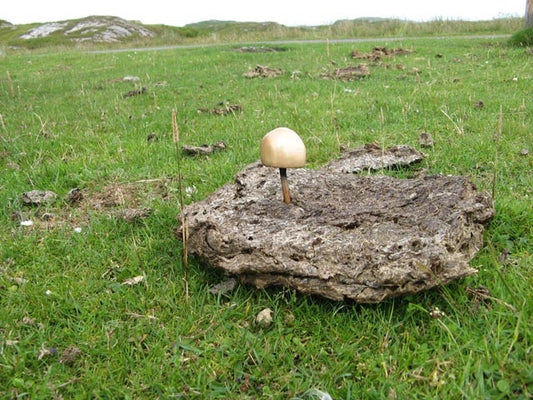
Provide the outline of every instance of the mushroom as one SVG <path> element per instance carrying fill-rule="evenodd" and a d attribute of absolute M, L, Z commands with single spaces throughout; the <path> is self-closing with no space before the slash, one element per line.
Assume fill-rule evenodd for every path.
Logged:
<path fill-rule="evenodd" d="M 295 168 L 304 167 L 306 160 L 306 150 L 305 145 L 297 133 L 290 129 L 285 127 L 280 127 L 271 131 L 264 136 L 261 142 L 261 162 L 266 166 L 279 168 L 280 173 L 283 197 L 283 201 L 288 205 L 291 201 L 290 193 L 287 179 L 287 168 Z"/>

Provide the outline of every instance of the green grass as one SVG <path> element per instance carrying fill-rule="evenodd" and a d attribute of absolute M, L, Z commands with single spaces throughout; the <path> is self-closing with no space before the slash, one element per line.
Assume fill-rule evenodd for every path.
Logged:
<path fill-rule="evenodd" d="M 521 47 L 531 47 L 533 44 L 533 27 L 529 27 L 513 34 L 509 41 L 510 44 L 514 46 Z"/>
<path fill-rule="evenodd" d="M 0 398 L 294 398 L 313 388 L 328 392 L 334 399 L 527 398 L 533 397 L 532 318 L 532 158 L 521 150 L 533 150 L 531 89 L 533 82 L 530 54 L 526 50 L 507 47 L 505 40 L 449 38 L 363 43 L 331 43 L 329 57 L 325 44 L 290 44 L 284 52 L 253 54 L 236 52 L 229 46 L 121 53 L 7 54 L 0 61 Z M 328 301 L 277 288 L 258 290 L 242 285 L 228 295 L 212 295 L 207 290 L 224 277 L 195 258 L 188 263 L 189 298 L 186 302 L 180 242 L 173 236 L 179 210 L 176 157 L 171 124 L 171 109 L 177 110 L 182 144 L 198 145 L 223 140 L 230 146 L 225 153 L 182 159 L 184 187 L 197 187 L 186 203 L 205 198 L 258 156 L 259 141 L 266 132 L 281 124 L 295 129 L 307 144 L 309 165 L 314 169 L 339 154 L 338 142 L 351 147 L 375 141 L 385 145 L 408 144 L 419 148 L 418 135 L 426 130 L 437 140 L 423 165 L 431 173 L 468 175 L 481 190 L 492 190 L 495 171 L 495 217 L 485 233 L 485 245 L 472 263 L 480 273 L 441 289 L 370 305 Z M 320 74 L 334 69 L 359 63 L 349 57 L 354 47 L 367 52 L 375 45 L 410 48 L 416 53 L 384 61 L 386 66 L 371 66 L 371 76 L 361 81 L 343 82 L 320 78 Z M 54 204 L 38 207 L 23 206 L 20 194 L 31 189 L 52 190 L 60 196 Z M 280 78 L 249 80 L 241 75 L 257 64 L 284 69 L 286 74 Z M 139 222 L 127 223 L 114 215 L 119 208 L 151 206 L 153 213 Z M 222 101 L 243 105 L 243 112 L 223 117 L 198 112 L 198 108 L 212 108 Z M 255 324 L 255 316 L 267 306 L 274 311 L 272 326 L 263 329 Z M 64 197 L 74 186 L 82 189 L 86 198 L 78 205 L 66 204 Z M 11 213 L 19 211 L 35 225 L 23 228 Z M 123 99 L 124 93 L 146 85 L 146 94 Z M 126 279 L 144 275 L 145 281 L 133 286 L 122 285 Z M 71 361 L 64 357 L 68 347 L 82 351 Z M 125 76 L 139 76 L 137 84 L 117 80 Z M 429 316 L 436 307 L 445 313 L 440 319 Z M 42 216 L 46 212 L 56 215 L 50 222 Z M 292 71 L 300 71 L 299 79 L 290 79 Z M 153 132 L 159 140 L 146 141 Z M 482 99 L 484 108 L 473 106 Z M 500 108 L 503 122 L 499 132 Z"/>

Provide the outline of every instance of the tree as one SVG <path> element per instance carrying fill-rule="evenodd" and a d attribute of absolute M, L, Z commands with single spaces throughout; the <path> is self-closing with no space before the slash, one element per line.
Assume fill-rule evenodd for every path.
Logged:
<path fill-rule="evenodd" d="M 526 28 L 533 27 L 533 0 L 527 0 L 526 3 L 526 9 L 525 22 Z"/>

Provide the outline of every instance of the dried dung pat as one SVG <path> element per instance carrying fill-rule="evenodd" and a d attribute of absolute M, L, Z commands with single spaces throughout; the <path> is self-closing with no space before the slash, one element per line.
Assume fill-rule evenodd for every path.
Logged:
<path fill-rule="evenodd" d="M 206 108 L 202 108 L 198 109 L 199 114 L 200 113 L 209 113 L 215 115 L 221 115 L 234 114 L 238 112 L 242 112 L 242 106 L 238 104 L 219 104 L 219 107 L 217 107 L 210 109 Z"/>
<path fill-rule="evenodd" d="M 182 152 L 187 155 L 209 155 L 215 152 L 220 151 L 226 150 L 227 146 L 224 141 L 220 141 L 212 145 L 203 144 L 199 146 L 195 146 L 185 145 L 182 146 Z"/>
<path fill-rule="evenodd" d="M 399 55 L 405 55 L 410 54 L 414 51 L 410 50 L 401 48 L 389 49 L 385 47 L 374 47 L 371 52 L 362 52 L 356 49 L 351 52 L 351 57 L 355 59 L 363 59 L 373 61 L 380 61 L 383 57 L 387 57 Z"/>
<path fill-rule="evenodd" d="M 116 216 L 128 222 L 132 222 L 148 217 L 152 213 L 152 209 L 148 207 L 144 207 L 142 208 L 127 208 L 119 210 L 115 213 Z"/>
<path fill-rule="evenodd" d="M 370 70 L 366 64 L 360 64 L 355 67 L 339 68 L 334 71 L 334 77 L 338 79 L 347 80 L 351 80 L 356 79 L 370 75 Z"/>
<path fill-rule="evenodd" d="M 56 356 L 58 352 L 57 348 L 49 347 L 42 347 L 39 352 L 37 358 L 39 360 L 41 360 L 46 357 L 51 356 Z"/>
<path fill-rule="evenodd" d="M 62 353 L 59 359 L 59 362 L 66 365 L 71 365 L 78 359 L 82 352 L 81 351 L 78 347 L 74 346 L 68 346 Z"/>
<path fill-rule="evenodd" d="M 365 303 L 376 303 L 388 298 L 427 290 L 475 273 L 469 262 L 483 245 L 483 228 L 494 215 L 492 200 L 487 193 L 478 192 L 468 178 L 440 175 L 409 179 L 399 179 L 381 175 L 356 175 L 332 169 L 311 170 L 304 168 L 295 169 L 291 174 L 292 201 L 289 205 L 280 201 L 278 171 L 257 162 L 248 166 L 237 175 L 234 183 L 226 184 L 206 199 L 188 206 L 184 210 L 188 225 L 188 253 L 240 280 L 260 288 L 272 285 L 286 286 L 307 294 L 318 295 L 336 300 L 349 299 Z"/>
<path fill-rule="evenodd" d="M 230 278 L 216 285 L 210 289 L 209 288 L 209 292 L 212 294 L 219 295 L 223 295 L 228 293 L 234 290 L 237 285 L 237 281 L 234 278 Z"/>
<path fill-rule="evenodd" d="M 427 133 L 428 132 L 424 132 L 419 135 L 419 142 L 422 147 L 426 148 L 433 147 L 435 143 L 435 142 L 431 134 Z"/>
<path fill-rule="evenodd" d="M 424 159 L 425 155 L 411 147 L 406 145 L 399 145 L 382 148 L 375 144 L 367 144 L 363 146 L 345 151 L 339 158 L 330 162 L 323 167 L 323 169 L 334 172 L 355 173 L 371 170 L 378 170 L 400 166 L 406 166 L 420 161 Z"/>
<path fill-rule="evenodd" d="M 145 93 L 146 91 L 146 87 L 142 87 L 141 89 L 136 90 L 132 90 L 125 94 L 124 95 L 123 97 L 126 98 L 141 95 Z"/>
<path fill-rule="evenodd" d="M 21 197 L 24 204 L 29 205 L 40 205 L 53 203 L 57 197 L 56 193 L 51 191 L 31 190 L 33 191 L 24 192 Z"/>
<path fill-rule="evenodd" d="M 253 70 L 249 70 L 243 75 L 248 78 L 265 78 L 276 77 L 284 74 L 286 72 L 282 69 L 276 68 L 271 68 L 267 66 L 265 66 L 257 65 Z"/>
<path fill-rule="evenodd" d="M 83 198 L 83 193 L 81 189 L 76 187 L 70 190 L 65 197 L 65 201 L 70 204 L 76 204 L 80 202 Z"/>
<path fill-rule="evenodd" d="M 333 71 L 333 73 L 327 73 L 320 75 L 324 78 L 329 78 L 342 80 L 347 81 L 351 81 L 356 79 L 360 79 L 370 75 L 370 71 L 369 67 L 365 64 L 359 64 L 358 66 L 341 68 L 338 68 Z"/>
<path fill-rule="evenodd" d="M 271 325 L 273 320 L 272 317 L 273 312 L 270 308 L 266 308 L 259 312 L 256 318 L 256 323 L 260 326 L 265 328 Z"/>
<path fill-rule="evenodd" d="M 139 275 L 141 276 L 136 276 L 125 280 L 122 284 L 123 285 L 129 286 L 133 286 L 138 284 L 144 282 L 146 277 L 143 275 Z"/>

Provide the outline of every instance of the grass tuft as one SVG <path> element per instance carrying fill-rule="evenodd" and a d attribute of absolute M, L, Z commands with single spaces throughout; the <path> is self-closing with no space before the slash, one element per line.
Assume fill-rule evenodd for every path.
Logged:
<path fill-rule="evenodd" d="M 509 40 L 509 44 L 512 46 L 521 47 L 529 47 L 533 46 L 533 27 L 530 27 L 519 31 L 513 34 Z"/>

